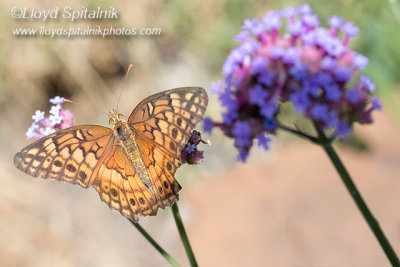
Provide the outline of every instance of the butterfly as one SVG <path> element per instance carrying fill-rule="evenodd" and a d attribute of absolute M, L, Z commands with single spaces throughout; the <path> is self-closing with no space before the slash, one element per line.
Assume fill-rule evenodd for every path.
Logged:
<path fill-rule="evenodd" d="M 202 118 L 208 103 L 208 97 L 206 92 L 203 88 L 191 87 L 182 87 L 161 92 L 144 99 L 135 108 L 128 119 L 114 110 L 109 113 L 109 121 L 111 128 L 95 125 L 80 125 L 61 130 L 35 141 L 24 148 L 14 156 L 14 163 L 17 168 L 33 177 L 51 178 L 79 185 L 87 189 L 91 186 L 99 193 L 100 197 L 110 208 L 118 211 L 135 222 L 139 221 L 137 216 L 156 215 L 159 208 L 164 208 L 171 205 L 178 200 L 178 193 L 181 187 L 174 175 L 181 162 L 180 155 L 188 140 L 192 130 Z"/>

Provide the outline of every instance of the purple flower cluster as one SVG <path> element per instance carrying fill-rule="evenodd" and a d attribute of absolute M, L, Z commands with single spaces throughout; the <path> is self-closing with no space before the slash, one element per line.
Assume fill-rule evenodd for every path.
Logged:
<path fill-rule="evenodd" d="M 182 164 L 186 163 L 191 165 L 195 164 L 199 164 L 203 162 L 203 152 L 205 151 L 198 150 L 197 146 L 201 143 L 207 144 L 207 142 L 201 139 L 201 135 L 199 131 L 193 130 L 187 143 L 184 148 L 181 152 L 181 156 Z"/>
<path fill-rule="evenodd" d="M 55 132 L 58 130 L 67 128 L 72 127 L 74 123 L 73 118 L 73 114 L 68 110 L 63 110 L 61 105 L 64 101 L 63 97 L 56 96 L 48 101 L 54 105 L 51 108 L 49 117 L 45 117 L 45 111 L 36 110 L 35 114 L 32 116 L 33 122 L 26 132 L 26 136 L 28 140 L 32 138 L 37 139 L 46 136 Z"/>
<path fill-rule="evenodd" d="M 261 19 L 246 19 L 242 27 L 243 31 L 235 38 L 241 44 L 232 50 L 223 66 L 224 81 L 220 81 L 212 85 L 212 92 L 217 93 L 225 110 L 222 115 L 222 122 L 216 122 L 205 118 L 204 129 L 210 132 L 213 127 L 219 127 L 226 135 L 235 139 L 235 146 L 239 151 L 239 159 L 245 161 L 254 139 L 258 139 L 260 145 L 267 148 L 270 138 L 265 134 L 275 134 L 279 124 L 277 117 L 282 103 L 291 102 L 295 110 L 313 121 L 323 130 L 333 129 L 335 135 L 342 138 L 351 133 L 354 122 L 371 123 L 371 111 L 382 108 L 377 97 L 371 96 L 376 87 L 369 77 L 359 73 L 368 63 L 368 58 L 353 51 L 347 46 L 350 38 L 357 36 L 358 28 L 350 22 L 344 22 L 342 18 L 334 16 L 329 19 L 329 28 L 321 27 L 318 16 L 312 13 L 311 5 L 305 4 L 295 8 L 289 7 L 282 11 L 270 11 Z"/>

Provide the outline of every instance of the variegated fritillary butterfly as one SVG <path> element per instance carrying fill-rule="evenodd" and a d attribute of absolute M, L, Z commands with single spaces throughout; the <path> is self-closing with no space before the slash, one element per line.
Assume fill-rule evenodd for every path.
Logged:
<path fill-rule="evenodd" d="M 113 110 L 109 113 L 111 129 L 95 125 L 84 125 L 76 126 L 62 130 L 40 139 L 27 146 L 15 155 L 14 162 L 17 168 L 33 177 L 51 178 L 79 185 L 85 188 L 92 186 L 99 193 L 102 200 L 111 208 L 117 210 L 123 215 L 137 222 L 138 216 L 155 215 L 159 207 L 164 208 L 173 204 L 178 198 L 178 191 L 182 188 L 173 176 L 180 164 L 180 154 L 189 138 L 191 131 L 202 118 L 208 103 L 208 97 L 206 91 L 200 87 L 171 89 L 151 96 L 141 101 L 131 114 L 127 120 L 120 114 Z"/>

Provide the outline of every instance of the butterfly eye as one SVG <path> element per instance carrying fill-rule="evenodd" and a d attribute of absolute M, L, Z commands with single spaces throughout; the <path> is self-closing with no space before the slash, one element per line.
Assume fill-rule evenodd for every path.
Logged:
<path fill-rule="evenodd" d="M 116 129 L 118 134 L 121 135 L 122 133 L 122 127 L 120 126 L 119 125 Z"/>

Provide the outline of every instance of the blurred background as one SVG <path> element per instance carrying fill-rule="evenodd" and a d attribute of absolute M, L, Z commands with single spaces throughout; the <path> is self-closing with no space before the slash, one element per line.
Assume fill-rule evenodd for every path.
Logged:
<path fill-rule="evenodd" d="M 245 18 L 262 17 L 267 11 L 304 3 L 301 1 L 229 0 L 218 1 L 148 0 L 126 1 L 35 1 L 1 1 L 0 8 L 0 155 L 0 266 L 169 266 L 166 262 L 126 219 L 103 204 L 94 190 L 49 180 L 34 179 L 17 170 L 13 164 L 13 155 L 27 144 L 25 132 L 32 122 L 31 117 L 36 109 L 48 111 L 50 104 L 48 100 L 57 95 L 71 99 L 81 105 L 62 104 L 75 114 L 75 123 L 108 125 L 107 112 L 116 107 L 125 72 L 130 62 L 134 65 L 119 105 L 119 110 L 128 116 L 138 102 L 150 94 L 180 86 L 200 86 L 209 90 L 211 82 L 220 79 L 222 65 L 230 50 L 237 45 L 233 41 Z M 205 163 L 198 166 L 184 166 L 175 174 L 182 186 L 179 204 L 188 234 L 200 266 L 340 266 L 389 266 L 387 260 L 328 159 L 320 148 L 290 135 L 280 134 L 273 143 L 272 149 L 266 152 L 254 147 L 246 164 L 238 163 L 232 142 L 215 129 L 211 136 L 204 135 L 213 145 L 201 147 L 205 150 Z M 355 128 L 355 137 L 336 144 L 339 153 L 396 251 L 400 253 L 400 109 L 399 71 L 400 63 L 400 5 L 394 1 L 364 0 L 309 1 L 324 26 L 331 15 L 343 16 L 360 27 L 359 37 L 353 40 L 350 46 L 370 59 L 366 73 L 377 83 L 377 92 L 384 104 L 384 111 L 373 114 L 374 124 Z M 74 27 L 103 26 L 161 28 L 163 34 L 155 36 L 111 37 L 17 37 L 12 34 L 12 28 L 33 27 Z M 119 20 L 92 20 L 73 22 L 67 20 L 43 21 L 16 20 L 11 17 L 11 9 L 15 6 L 42 9 L 70 6 L 75 9 L 115 6 L 119 13 Z M 170 209 L 166 208 L 155 217 L 141 218 L 141 224 L 183 267 L 188 264 Z M 216 96 L 211 95 L 206 116 L 219 120 L 220 108 Z"/>

